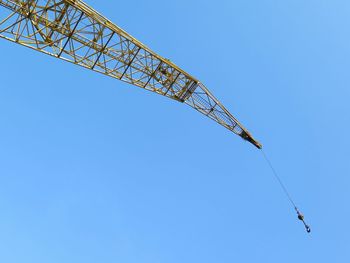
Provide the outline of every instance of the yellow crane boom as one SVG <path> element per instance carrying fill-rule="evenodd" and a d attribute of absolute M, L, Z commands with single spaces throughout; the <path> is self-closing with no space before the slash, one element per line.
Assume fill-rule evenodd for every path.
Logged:
<path fill-rule="evenodd" d="M 0 37 L 55 57 L 126 82 L 186 104 L 210 118 L 260 149 L 263 148 L 225 107 L 219 102 L 201 82 L 168 60 L 160 56 L 154 52 L 80 0 L 0 0 Z"/>

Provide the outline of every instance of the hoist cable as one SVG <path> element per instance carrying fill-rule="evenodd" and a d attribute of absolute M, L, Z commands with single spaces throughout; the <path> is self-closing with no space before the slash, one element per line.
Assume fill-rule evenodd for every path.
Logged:
<path fill-rule="evenodd" d="M 270 160 L 267 156 L 263 149 L 261 151 L 264 157 L 264 158 L 268 164 L 272 171 L 275 178 L 281 187 L 285 194 L 288 199 L 295 209 L 297 209 L 296 205 L 290 194 L 285 185 L 279 176 L 276 170 L 273 166 L 271 161 Z"/>
<path fill-rule="evenodd" d="M 272 172 L 275 178 L 281 187 L 286 196 L 294 208 L 297 213 L 298 217 L 299 220 L 303 222 L 304 225 L 307 232 L 310 233 L 311 231 L 311 230 L 310 226 L 306 224 L 303 214 L 300 212 L 295 203 L 288 190 L 280 177 L 277 172 L 269 158 L 267 156 L 263 149 L 261 149 L 262 154 L 264 157 L 264 158 L 271 169 Z"/>

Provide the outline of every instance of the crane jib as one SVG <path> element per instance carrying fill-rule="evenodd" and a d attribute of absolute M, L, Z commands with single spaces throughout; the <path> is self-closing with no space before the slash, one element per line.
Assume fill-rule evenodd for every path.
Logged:
<path fill-rule="evenodd" d="M 208 89 L 195 78 L 169 60 L 162 57 L 143 44 L 80 0 L 0 0 L 0 37 L 2 38 L 83 67 L 117 79 L 186 104 L 203 114 L 242 138 L 261 149 L 261 145 L 251 135 Z"/>

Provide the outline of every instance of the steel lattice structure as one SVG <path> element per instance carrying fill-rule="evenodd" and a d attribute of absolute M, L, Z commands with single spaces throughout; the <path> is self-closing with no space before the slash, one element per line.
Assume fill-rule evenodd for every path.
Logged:
<path fill-rule="evenodd" d="M 0 0 L 0 5 L 4 8 L 0 8 L 0 37 L 25 46 L 52 56 L 129 83 L 175 100 L 187 104 L 259 148 L 263 147 L 250 134 L 210 92 L 202 83 L 168 60 L 160 56 L 134 38 L 80 0 Z"/>

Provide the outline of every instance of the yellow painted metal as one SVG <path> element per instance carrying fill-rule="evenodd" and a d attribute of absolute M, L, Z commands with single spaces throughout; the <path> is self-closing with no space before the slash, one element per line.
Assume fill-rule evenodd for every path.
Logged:
<path fill-rule="evenodd" d="M 168 60 L 157 54 L 80 0 L 0 0 L 0 37 L 44 53 L 120 80 L 189 105 L 200 112 L 259 148 L 263 147 L 251 135 L 211 93 L 201 82 Z"/>

